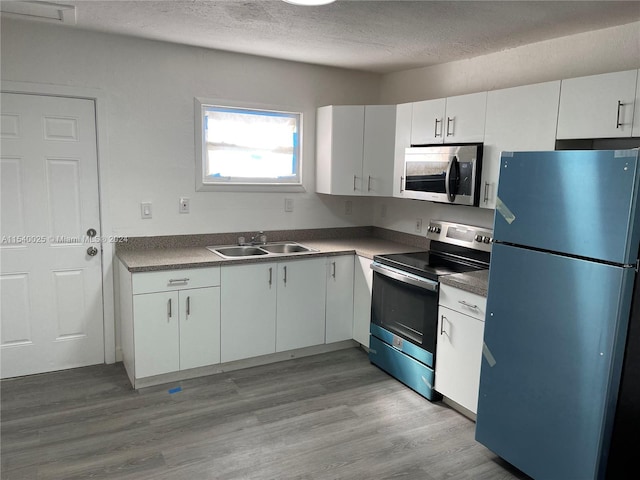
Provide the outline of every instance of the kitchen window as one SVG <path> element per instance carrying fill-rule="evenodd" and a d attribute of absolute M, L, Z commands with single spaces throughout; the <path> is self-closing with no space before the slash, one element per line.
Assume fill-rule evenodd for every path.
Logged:
<path fill-rule="evenodd" d="M 215 105 L 197 102 L 197 127 L 201 133 L 200 139 L 198 165 L 198 190 L 293 191 L 302 189 L 301 174 L 301 151 L 300 138 L 302 114 L 277 110 Z"/>

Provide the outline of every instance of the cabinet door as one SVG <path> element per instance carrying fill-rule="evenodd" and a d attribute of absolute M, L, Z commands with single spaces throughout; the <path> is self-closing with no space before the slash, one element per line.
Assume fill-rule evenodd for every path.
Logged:
<path fill-rule="evenodd" d="M 626 71 L 562 80 L 558 121 L 557 138 L 562 139 L 631 137 L 637 77 L 638 70 Z"/>
<path fill-rule="evenodd" d="M 330 343 L 339 341 L 352 339 L 353 335 L 354 282 L 354 255 L 339 256 L 328 257 L 327 270 L 326 313 L 326 327 L 325 342 Z"/>
<path fill-rule="evenodd" d="M 443 123 L 445 112 L 446 99 L 440 99 L 417 102 L 413 103 L 412 115 L 411 142 L 412 145 L 419 145 L 439 143 L 443 143 L 444 139 L 444 127 Z"/>
<path fill-rule="evenodd" d="M 480 206 L 484 208 L 495 208 L 496 196 L 499 177 L 500 156 L 503 151 L 528 150 L 542 151 L 547 150 L 554 150 L 557 113 L 560 91 L 560 81 L 542 83 L 488 92 L 482 173 L 482 188 L 480 200 Z"/>
<path fill-rule="evenodd" d="M 461 405 L 475 414 L 477 410 L 484 327 L 484 322 L 441 306 L 439 310 L 439 314 L 435 382 L 435 389 L 442 394 Z"/>
<path fill-rule="evenodd" d="M 485 121 L 487 92 L 481 92 L 472 94 L 450 97 L 446 99 L 446 114 L 443 121 L 444 125 L 444 143 L 483 142 L 485 130 Z"/>
<path fill-rule="evenodd" d="M 397 104 L 396 111 L 395 134 L 394 159 L 393 190 L 393 196 L 403 198 L 403 184 L 405 149 L 411 146 L 411 128 L 413 103 Z"/>
<path fill-rule="evenodd" d="M 276 352 L 275 351 L 277 271 L 275 263 L 262 263 L 251 265 L 221 266 L 221 362 L 227 362 Z"/>
<path fill-rule="evenodd" d="M 142 378 L 176 371 L 180 370 L 179 345 L 179 292 L 160 292 L 157 293 L 134 295 L 133 300 L 134 334 L 135 362 L 135 378 Z"/>
<path fill-rule="evenodd" d="M 393 176 L 396 105 L 378 105 L 376 106 L 365 106 L 364 140 L 363 147 L 363 157 L 362 194 L 377 196 L 392 196 L 392 186 Z"/>
<path fill-rule="evenodd" d="M 632 137 L 640 137 L 640 81 L 637 81 L 634 110 L 633 119 Z M 640 77 L 640 69 L 637 72 L 638 77 Z"/>
<path fill-rule="evenodd" d="M 372 260 L 361 256 L 357 256 L 354 271 L 354 308 L 353 339 L 368 348 L 369 344 L 371 309 L 371 303 L 373 276 L 373 272 L 370 267 Z"/>
<path fill-rule="evenodd" d="M 317 112 L 316 165 L 316 191 L 319 193 L 339 195 L 361 195 L 363 191 L 362 167 L 364 126 L 364 106 L 327 106 L 319 108 Z"/>
<path fill-rule="evenodd" d="M 323 344 L 325 339 L 325 321 L 326 259 L 321 258 L 293 261 L 278 263 L 278 282 L 276 336 L 276 351 L 280 352 L 315 345 Z"/>
<path fill-rule="evenodd" d="M 180 366 L 181 370 L 220 363 L 220 287 L 215 287 L 184 290 L 179 292 L 180 314 L 180 332 L 179 336 L 180 354 Z"/>

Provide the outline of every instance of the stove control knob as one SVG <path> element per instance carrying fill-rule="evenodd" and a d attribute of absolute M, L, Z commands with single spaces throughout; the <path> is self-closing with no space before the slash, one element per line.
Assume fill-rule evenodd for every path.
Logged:
<path fill-rule="evenodd" d="M 437 226 L 435 228 L 435 232 L 438 233 L 440 233 L 441 232 L 441 228 Z"/>
<path fill-rule="evenodd" d="M 476 234 L 475 239 L 477 242 L 482 242 L 484 238 L 482 235 L 477 235 Z"/>
<path fill-rule="evenodd" d="M 491 237 L 486 236 L 483 238 L 483 242 L 486 244 L 489 244 L 491 241 L 492 240 Z"/>

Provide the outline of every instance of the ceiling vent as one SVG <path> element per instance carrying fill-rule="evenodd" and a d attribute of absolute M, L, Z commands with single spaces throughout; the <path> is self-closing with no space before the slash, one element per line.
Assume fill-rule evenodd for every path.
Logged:
<path fill-rule="evenodd" d="M 43 21 L 54 22 L 76 25 L 76 8 L 72 5 L 67 5 L 41 1 L 0 1 L 0 13 L 4 16 Z"/>

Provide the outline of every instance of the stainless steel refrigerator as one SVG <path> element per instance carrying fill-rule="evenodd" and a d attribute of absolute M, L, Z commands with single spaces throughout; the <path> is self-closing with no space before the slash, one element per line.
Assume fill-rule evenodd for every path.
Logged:
<path fill-rule="evenodd" d="M 491 260 L 476 433 L 477 440 L 533 478 L 548 480 L 618 478 L 637 474 L 636 468 L 627 471 L 638 437 L 640 335 L 634 293 L 640 238 L 640 213 L 638 202 L 640 183 L 638 149 L 610 151 L 505 152 L 502 157 Z M 633 443 L 627 442 L 625 436 L 634 431 Z"/>

